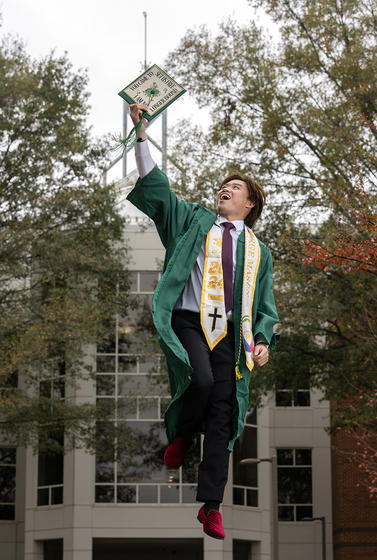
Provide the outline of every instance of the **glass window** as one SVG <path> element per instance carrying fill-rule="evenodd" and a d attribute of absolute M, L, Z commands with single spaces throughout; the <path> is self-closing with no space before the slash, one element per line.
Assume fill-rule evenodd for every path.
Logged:
<path fill-rule="evenodd" d="M 160 418 L 163 419 L 167 408 L 168 408 L 170 402 L 170 398 L 164 397 L 163 396 L 160 400 Z"/>
<path fill-rule="evenodd" d="M 160 488 L 160 503 L 179 503 L 179 485 L 161 485 Z"/>
<path fill-rule="evenodd" d="M 112 334 L 102 338 L 102 339 L 97 342 L 97 351 L 98 353 L 109 354 L 114 354 L 116 350 L 115 333 L 115 329 Z"/>
<path fill-rule="evenodd" d="M 44 506 L 49 505 L 50 501 L 49 497 L 50 493 L 49 492 L 49 488 L 39 488 L 37 492 L 37 505 L 40 506 Z"/>
<path fill-rule="evenodd" d="M 105 413 L 106 414 L 110 414 L 112 418 L 115 418 L 115 402 L 116 402 L 114 397 L 109 397 L 105 396 L 103 397 L 97 397 L 96 399 L 96 403 L 98 407 L 102 407 Z"/>
<path fill-rule="evenodd" d="M 39 386 L 40 396 L 51 399 L 64 399 L 65 393 L 65 378 L 58 378 L 54 377 L 49 379 L 44 379 L 40 382 Z"/>
<path fill-rule="evenodd" d="M 15 502 L 15 468 L 10 465 L 2 465 L 0 469 L 0 503 Z"/>
<path fill-rule="evenodd" d="M 111 354 L 115 353 L 116 349 L 115 337 L 116 335 L 116 323 L 115 318 L 112 317 L 107 319 L 100 334 L 98 335 L 97 348 L 97 352 L 101 354 Z"/>
<path fill-rule="evenodd" d="M 114 465 L 114 461 L 102 461 L 97 455 L 96 460 L 96 482 L 105 483 L 114 482 L 114 476 L 115 478 L 114 470 L 115 472 Z"/>
<path fill-rule="evenodd" d="M 294 506 L 280 506 L 279 504 L 278 509 L 278 515 L 279 521 L 295 521 L 294 510 Z"/>
<path fill-rule="evenodd" d="M 257 490 L 247 489 L 246 490 L 246 505 L 250 507 L 257 507 L 258 505 L 258 494 Z"/>
<path fill-rule="evenodd" d="M 52 381 L 50 380 L 44 380 L 40 382 L 40 388 L 39 392 L 41 397 L 50 398 L 51 398 L 51 391 Z"/>
<path fill-rule="evenodd" d="M 139 419 L 159 419 L 159 413 L 158 398 L 150 397 L 138 397 L 139 415 Z"/>
<path fill-rule="evenodd" d="M 312 463 L 312 450 L 310 449 L 295 449 L 295 461 L 296 465 L 311 465 Z"/>
<path fill-rule="evenodd" d="M 232 549 L 233 547 L 233 555 L 232 553 L 233 560 L 249 560 L 252 556 L 252 542 L 250 541 L 242 540 L 238 540 L 234 539 Z"/>
<path fill-rule="evenodd" d="M 0 447 L 0 519 L 9 520 L 13 520 L 15 516 L 16 486 L 16 447 Z"/>
<path fill-rule="evenodd" d="M 148 378 L 145 376 L 140 376 L 138 374 L 128 375 L 117 375 L 118 389 L 118 396 L 126 396 L 130 397 L 135 398 L 139 395 L 145 394 L 145 391 L 148 385 Z"/>
<path fill-rule="evenodd" d="M 168 482 L 169 478 L 169 473 L 163 462 L 163 455 L 167 444 L 164 427 L 161 422 L 135 421 L 131 421 L 123 423 L 124 429 L 128 431 L 132 447 L 132 455 L 130 455 L 131 449 L 126 449 L 124 453 L 119 454 L 117 465 L 117 481 L 122 483 L 141 482 Z"/>
<path fill-rule="evenodd" d="M 257 458 L 257 429 L 246 425 L 242 434 L 235 443 L 233 454 L 233 484 L 236 485 L 257 487 L 257 464 L 241 464 L 241 460 L 248 458 Z"/>
<path fill-rule="evenodd" d="M 233 487 L 233 504 L 236 505 L 245 505 L 245 489 L 243 488 Z"/>
<path fill-rule="evenodd" d="M 118 355 L 118 372 L 121 373 L 137 373 L 138 369 L 137 368 L 137 358 L 136 356 L 128 355 Z"/>
<path fill-rule="evenodd" d="M 140 271 L 139 274 L 139 280 L 140 284 L 139 288 L 141 293 L 147 293 L 154 292 L 158 282 L 159 278 L 159 273 L 155 271 Z"/>
<path fill-rule="evenodd" d="M 310 406 L 310 396 L 309 381 L 304 379 L 301 383 L 301 387 L 298 389 L 293 389 L 289 387 L 289 383 L 282 381 L 278 389 L 275 394 L 275 402 L 276 406 L 283 407 L 295 407 Z"/>
<path fill-rule="evenodd" d="M 139 494 L 138 498 L 139 503 L 155 503 L 159 500 L 157 500 L 158 496 L 158 486 L 156 485 L 141 485 L 143 484 L 139 485 Z"/>
<path fill-rule="evenodd" d="M 311 468 L 293 467 L 278 468 L 278 471 L 279 503 L 283 504 L 286 503 L 311 503 Z"/>
<path fill-rule="evenodd" d="M 38 478 L 37 501 L 38 506 L 59 504 L 63 503 L 63 470 L 64 458 L 63 454 L 58 452 L 54 453 L 50 452 L 40 452 L 38 455 Z M 63 447 L 64 437 L 63 429 L 60 434 L 54 437 L 59 447 Z"/>
<path fill-rule="evenodd" d="M 97 363 L 97 370 L 96 368 L 97 373 L 111 373 L 115 371 L 115 356 L 97 356 L 96 365 Z"/>
<path fill-rule="evenodd" d="M 65 395 L 65 379 L 63 378 L 59 379 L 54 379 L 52 389 L 51 398 L 56 399 L 64 399 Z"/>
<path fill-rule="evenodd" d="M 59 486 L 55 487 L 51 487 L 51 505 L 58 504 L 62 504 L 63 502 L 63 486 Z"/>
<path fill-rule="evenodd" d="M 43 560 L 63 560 L 63 539 L 49 539 L 44 541 L 43 542 Z"/>
<path fill-rule="evenodd" d="M 184 465 L 182 469 L 182 483 L 189 484 L 196 484 L 198 475 L 198 468 L 200 461 L 200 455 L 201 451 L 200 446 L 200 438 L 198 438 L 197 442 L 195 447 L 190 450 L 186 457 Z M 170 475 L 173 471 L 169 471 Z"/>
<path fill-rule="evenodd" d="M 15 520 L 15 501 L 16 479 L 16 448 L 6 447 L 0 447 L 0 519 L 5 520 Z"/>
<path fill-rule="evenodd" d="M 107 396 L 111 396 L 115 395 L 115 375 L 96 375 L 96 389 L 97 395 L 102 396 L 106 395 Z"/>
<path fill-rule="evenodd" d="M 311 449 L 304 448 L 300 449 L 277 449 L 278 471 L 278 487 L 279 521 L 298 521 L 304 517 L 311 517 L 312 513 L 312 453 Z"/>
<path fill-rule="evenodd" d="M 300 390 L 296 391 L 288 390 L 280 390 L 276 392 L 276 406 L 289 407 L 293 407 L 310 406 L 310 390 Z"/>
<path fill-rule="evenodd" d="M 97 502 L 130 503 L 196 503 L 197 470 L 200 459 L 200 442 L 189 452 L 183 468 L 169 471 L 163 463 L 164 452 L 168 444 L 163 423 L 164 414 L 170 402 L 168 395 L 168 383 L 163 377 L 165 373 L 161 365 L 151 313 L 152 294 L 160 276 L 157 271 L 141 271 L 130 274 L 135 308 L 128 307 L 126 316 L 116 317 L 113 325 L 114 339 L 111 346 L 111 336 L 107 343 L 100 343 L 97 347 L 97 402 L 103 406 L 114 404 L 114 416 L 110 426 L 98 427 L 99 449 L 96 461 L 95 498 Z M 107 452 L 109 444 L 113 446 L 113 456 Z"/>
<path fill-rule="evenodd" d="M 15 518 L 15 505 L 1 504 L 0 505 L 0 520 L 14 520 Z"/>
<path fill-rule="evenodd" d="M 16 465 L 16 448 L 4 447 L 0 447 L 0 465 Z"/>
<path fill-rule="evenodd" d="M 159 369 L 159 358 L 157 357 L 148 357 L 146 358 L 140 358 L 139 361 L 139 372 L 142 373 L 158 373 Z"/>
<path fill-rule="evenodd" d="M 64 426 L 51 424 L 41 426 L 39 431 L 40 439 L 40 443 L 47 440 L 49 444 L 45 446 L 41 445 L 38 457 L 37 506 L 63 504 L 63 487 L 64 437 Z M 51 400 L 63 400 L 65 397 L 65 370 L 66 366 L 64 358 L 53 360 L 50 371 L 40 373 L 40 385 L 39 383 L 40 396 Z"/>
<path fill-rule="evenodd" d="M 188 486 L 183 484 L 182 489 L 182 503 L 195 503 L 196 501 L 196 495 L 197 489 L 196 485 L 192 485 Z"/>
<path fill-rule="evenodd" d="M 313 514 L 313 510 L 312 506 L 301 506 L 297 505 L 296 508 L 296 520 L 299 521 L 305 518 L 311 518 Z"/>
<path fill-rule="evenodd" d="M 124 452 L 118 451 L 117 461 L 101 460 L 98 456 L 96 462 L 96 502 L 112 502 L 116 499 L 118 503 L 196 503 L 196 488 L 197 470 L 200 458 L 200 442 L 190 451 L 186 459 L 184 468 L 169 471 L 163 463 L 163 455 L 167 444 L 164 426 L 161 421 L 129 421 L 127 422 L 118 422 L 120 426 L 124 425 L 125 437 L 129 439 L 129 446 L 125 448 Z"/>
<path fill-rule="evenodd" d="M 131 397 L 122 397 L 117 399 L 117 418 L 121 420 L 128 419 L 136 419 L 138 406 L 138 401 L 137 397 Z"/>
<path fill-rule="evenodd" d="M 293 465 L 294 459 L 294 453 L 293 449 L 278 449 L 277 452 L 277 459 L 278 465 Z"/>
<path fill-rule="evenodd" d="M 310 391 L 308 390 L 301 390 L 299 391 L 294 391 L 294 399 L 293 406 L 299 407 L 300 406 L 310 406 Z"/>
<path fill-rule="evenodd" d="M 118 324 L 117 330 L 118 346 L 118 353 L 123 354 L 130 355 L 128 354 L 138 353 L 139 348 L 138 347 L 138 318 L 136 315 L 134 318 L 130 317 L 124 318 L 119 319 Z"/>
<path fill-rule="evenodd" d="M 44 453 L 39 453 L 38 462 L 38 482 L 39 486 L 59 484 L 63 482 L 63 454 Z"/>
<path fill-rule="evenodd" d="M 136 501 L 136 486 L 117 485 L 117 502 L 120 503 L 135 503 Z"/>
<path fill-rule="evenodd" d="M 292 392 L 290 391 L 281 390 L 276 392 L 276 406 L 289 407 L 293 406 L 292 405 Z"/>
<path fill-rule="evenodd" d="M 10 389 L 18 387 L 18 371 L 14 370 L 12 373 L 7 376 L 5 380 L 2 381 L 2 385 L 1 388 L 2 390 L 6 389 Z"/>
<path fill-rule="evenodd" d="M 241 460 L 249 458 L 257 458 L 257 410 L 254 408 L 247 412 L 245 427 L 240 437 L 236 440 L 233 451 L 233 504 L 242 505 L 252 507 L 257 507 L 258 503 L 258 475 L 257 464 L 241 464 Z"/>
<path fill-rule="evenodd" d="M 96 485 L 95 492 L 95 501 L 98 503 L 113 503 L 114 501 L 114 486 L 112 485 Z"/>

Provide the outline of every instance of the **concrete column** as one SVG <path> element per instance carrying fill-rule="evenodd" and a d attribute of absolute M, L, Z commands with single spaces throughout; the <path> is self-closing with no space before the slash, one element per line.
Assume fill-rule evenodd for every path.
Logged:
<path fill-rule="evenodd" d="M 224 546 L 226 541 L 215 539 L 206 535 L 205 534 L 203 545 L 203 560 L 231 560 L 231 555 L 224 557 Z"/>
<path fill-rule="evenodd" d="M 65 538 L 64 543 L 63 560 L 92 560 L 92 532 L 91 528 L 86 529 L 82 528 L 76 529 L 76 528 L 69 532 L 67 538 Z"/>
<path fill-rule="evenodd" d="M 261 541 L 254 541 L 252 544 L 252 552 L 251 556 L 252 560 L 270 560 L 271 558 L 271 547 L 269 542 L 265 540 Z"/>
<path fill-rule="evenodd" d="M 93 476 L 94 468 L 93 464 L 94 460 L 93 456 L 83 450 L 75 450 L 67 455 L 65 459 L 65 473 L 70 475 L 65 477 L 64 496 L 65 494 L 64 521 L 65 530 L 64 549 L 64 560 L 91 560 L 92 556 L 92 515 L 94 484 Z"/>
<path fill-rule="evenodd" d="M 65 534 L 63 560 L 92 560 L 92 514 L 94 499 L 94 485 L 95 457 L 83 449 L 75 449 L 65 455 L 64 472 L 64 506 L 65 512 L 64 516 Z M 94 383 L 92 379 L 80 381 L 80 386 L 73 389 L 69 388 L 67 394 L 75 403 L 88 402 L 95 402 L 95 394 Z M 87 347 L 87 364 L 94 366 L 94 348 Z"/>
<path fill-rule="evenodd" d="M 43 541 L 38 541 L 34 539 L 32 533 L 26 533 L 25 538 L 25 551 L 24 560 L 43 560 Z"/>

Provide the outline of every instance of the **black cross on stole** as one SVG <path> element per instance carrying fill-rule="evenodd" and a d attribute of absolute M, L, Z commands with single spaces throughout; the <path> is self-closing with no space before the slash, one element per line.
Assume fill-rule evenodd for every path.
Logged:
<path fill-rule="evenodd" d="M 223 317 L 223 315 L 219 314 L 217 314 L 218 310 L 218 306 L 214 308 L 214 313 L 209 313 L 208 316 L 213 318 L 211 332 L 213 332 L 214 331 L 216 327 L 216 323 L 217 319 L 219 319 Z"/>

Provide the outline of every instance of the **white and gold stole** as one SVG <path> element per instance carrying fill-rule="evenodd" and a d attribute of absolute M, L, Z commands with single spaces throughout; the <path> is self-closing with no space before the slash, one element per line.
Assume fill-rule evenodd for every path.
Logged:
<path fill-rule="evenodd" d="M 211 351 L 227 334 L 227 319 L 225 309 L 224 289 L 222 263 L 222 237 L 219 227 L 214 224 L 207 235 L 201 302 L 201 325 Z M 251 229 L 245 226 L 245 250 L 242 297 L 240 335 L 242 339 L 245 351 L 247 368 L 251 371 L 254 365 L 253 358 L 254 342 L 252 332 L 252 308 L 254 296 L 256 279 L 260 261 L 260 248 L 258 240 Z"/>

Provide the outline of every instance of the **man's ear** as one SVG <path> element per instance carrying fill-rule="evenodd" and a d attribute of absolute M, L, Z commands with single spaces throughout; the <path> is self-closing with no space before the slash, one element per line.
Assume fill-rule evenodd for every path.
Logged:
<path fill-rule="evenodd" d="M 246 208 L 252 209 L 255 205 L 255 203 L 250 200 L 247 200 L 245 207 Z"/>

